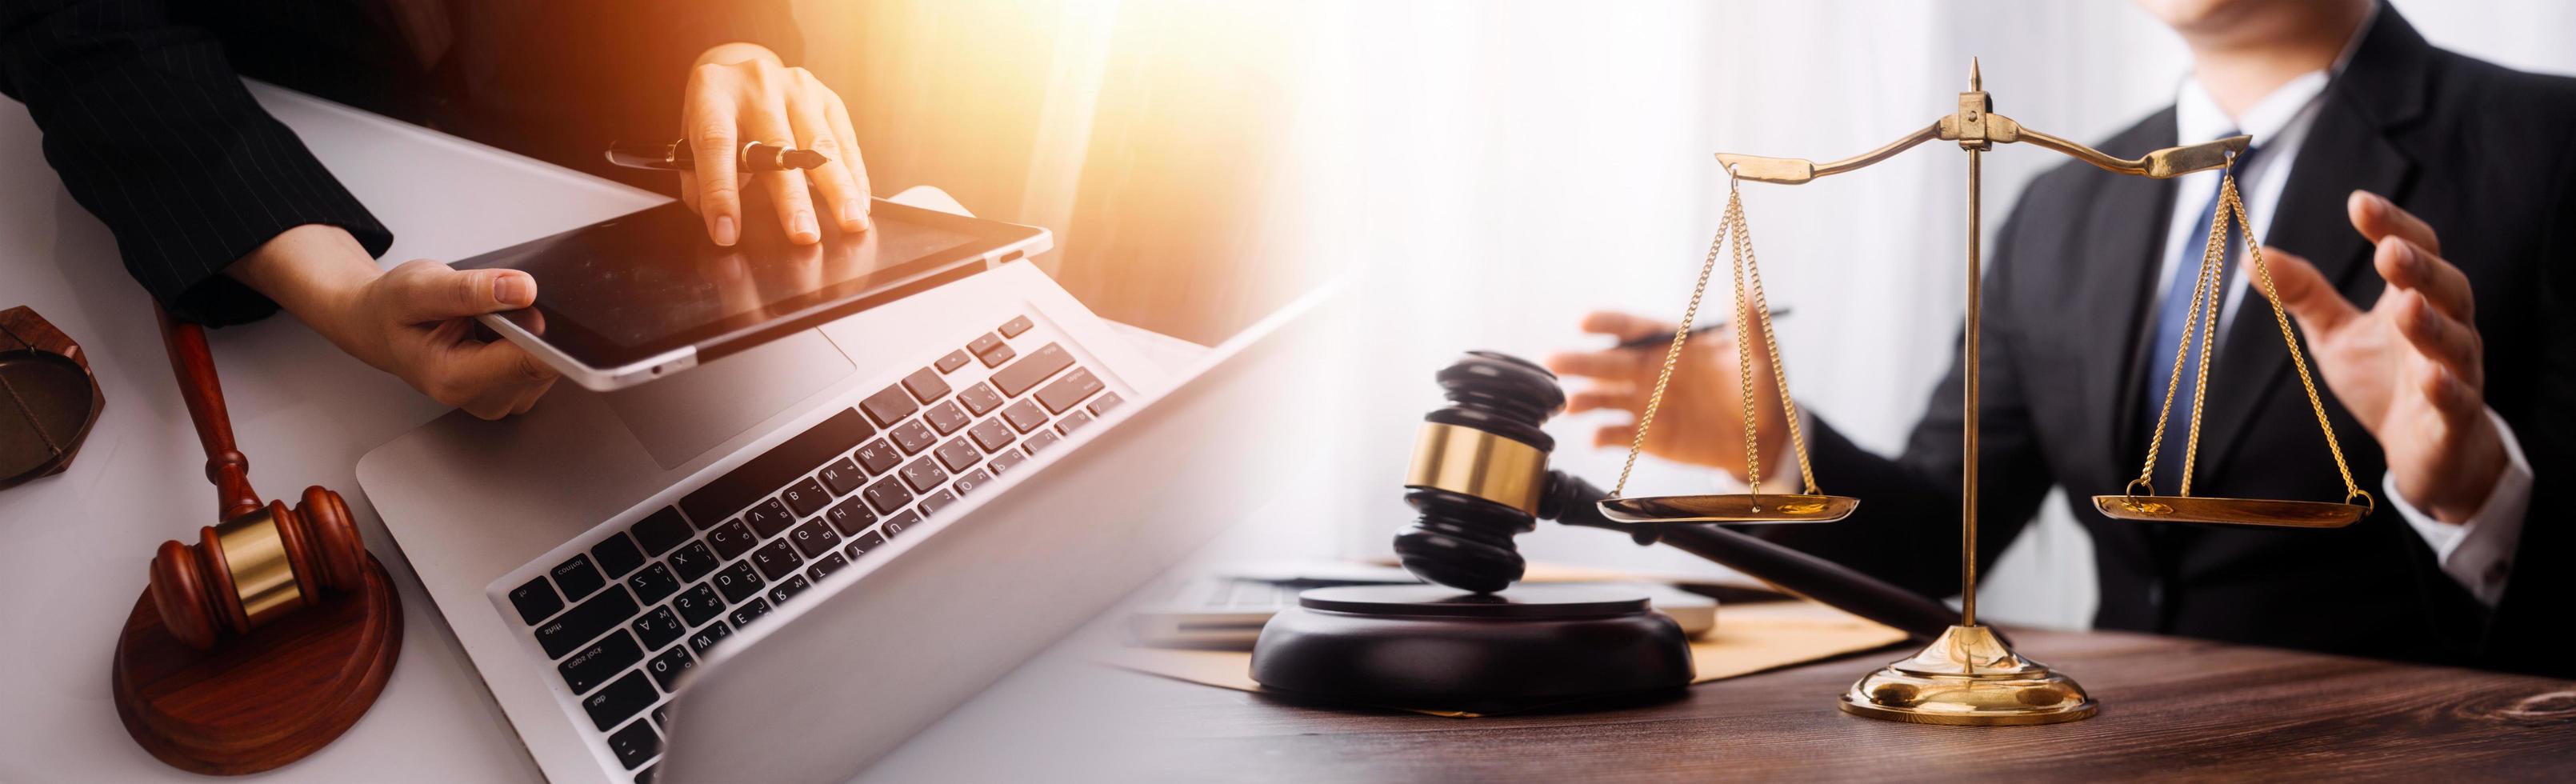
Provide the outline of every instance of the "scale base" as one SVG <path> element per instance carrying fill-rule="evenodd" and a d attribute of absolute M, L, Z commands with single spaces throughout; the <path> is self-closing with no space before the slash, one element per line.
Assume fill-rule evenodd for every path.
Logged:
<path fill-rule="evenodd" d="M 2081 720 L 2095 715 L 2099 707 L 2075 681 L 2015 653 L 1986 626 L 1952 626 L 1926 649 L 1861 678 L 1839 699 L 1842 711 L 1869 718 L 1925 724 L 1983 726 L 2048 724 Z"/>
<path fill-rule="evenodd" d="M 1477 594 L 1429 584 L 1317 588 L 1301 593 L 1297 607 L 1282 610 L 1266 624 L 1254 648 L 1249 674 L 1264 690 L 1380 706 L 1490 714 L 1540 709 L 1573 701 L 1677 693 L 1694 679 L 1690 644 L 1675 621 L 1651 610 L 1646 594 L 1607 587 L 1524 585 L 1497 594 Z"/>

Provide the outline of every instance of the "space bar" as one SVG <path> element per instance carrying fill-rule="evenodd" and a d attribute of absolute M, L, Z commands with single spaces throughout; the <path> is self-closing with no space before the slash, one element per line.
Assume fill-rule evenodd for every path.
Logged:
<path fill-rule="evenodd" d="M 700 530 L 708 528 L 822 465 L 832 458 L 855 447 L 873 431 L 856 410 L 846 409 L 683 497 L 678 506 Z"/>

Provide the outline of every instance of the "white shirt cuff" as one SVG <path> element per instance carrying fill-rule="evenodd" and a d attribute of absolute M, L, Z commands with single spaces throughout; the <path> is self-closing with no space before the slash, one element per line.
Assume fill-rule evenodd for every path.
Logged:
<path fill-rule="evenodd" d="M 2443 523 L 2407 501 L 2397 490 L 2392 476 L 2383 475 L 2383 495 L 2435 553 L 2440 568 L 2490 609 L 2498 603 L 2512 568 L 2512 560 L 2530 502 L 2534 479 L 2533 471 L 2513 431 L 2491 407 L 2486 412 L 2498 432 L 2508 460 L 2482 506 L 2459 526 Z"/>

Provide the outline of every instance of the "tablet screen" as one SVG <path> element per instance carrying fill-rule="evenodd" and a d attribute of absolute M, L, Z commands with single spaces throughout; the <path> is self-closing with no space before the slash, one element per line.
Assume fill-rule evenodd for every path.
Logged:
<path fill-rule="evenodd" d="M 735 247 L 718 247 L 707 239 L 702 218 L 679 203 L 667 204 L 455 263 L 457 268 L 509 268 L 527 271 L 539 285 L 535 306 L 507 316 L 589 366 L 612 367 L 687 345 L 695 345 L 791 320 L 817 322 L 856 311 L 887 289 L 980 257 L 993 249 L 1035 235 L 1036 229 L 877 202 L 872 209 L 875 230 L 846 234 L 826 225 L 823 240 L 810 246 L 791 243 L 773 221 L 753 220 Z"/>

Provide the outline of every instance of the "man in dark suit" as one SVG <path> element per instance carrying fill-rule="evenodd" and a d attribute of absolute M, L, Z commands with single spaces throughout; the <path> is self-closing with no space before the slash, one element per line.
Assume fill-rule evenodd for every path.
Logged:
<path fill-rule="evenodd" d="M 2392 9 L 2364 0 L 2149 0 L 2192 49 L 2195 70 L 2175 104 L 2100 145 L 2119 156 L 2246 132 L 2255 138 L 2236 173 L 2280 295 L 2295 322 L 2356 485 L 2375 496 L 2376 511 L 2346 529 L 2314 530 L 2145 524 L 2107 519 L 2087 503 L 2136 479 L 2173 366 L 2210 219 L 2217 174 L 2154 181 L 2067 163 L 2032 184 L 1993 243 L 1984 289 L 1980 384 L 1980 560 L 1992 560 L 2028 522 L 2051 489 L 2062 486 L 2095 545 L 2101 599 L 2096 626 L 2354 654 L 2576 675 L 2576 540 L 2566 519 L 2543 513 L 2538 488 L 2565 485 L 2576 430 L 2576 81 L 2515 72 L 2432 47 Z M 1863 499 L 1859 512 L 1835 525 L 1765 528 L 1764 534 L 1938 596 L 1957 593 L 1963 367 L 1954 361 L 1900 456 L 1870 454 L 1821 421 L 1808 422 L 1814 471 L 1826 491 Z M 2238 253 L 2216 289 L 2223 305 L 2192 494 L 2203 496 L 2338 501 L 2346 496 L 2250 260 Z M 1650 452 L 1742 473 L 1736 345 L 1724 338 L 1694 342 L 1651 435 Z M 1594 379 L 1569 409 L 1640 409 L 1663 352 L 1617 350 L 1552 357 L 1558 372 Z M 2176 490 L 2195 367 L 2187 364 L 2154 487 Z M 1666 323 L 1606 312 L 1586 318 L 1585 330 L 1627 338 L 1671 331 Z M 1766 403 L 1759 430 L 1766 464 L 1787 458 L 1787 420 Z M 1634 426 L 1610 425 L 1596 443 L 1627 446 Z M 1767 400 L 1772 375 L 1758 363 L 1754 372 Z"/>
<path fill-rule="evenodd" d="M 128 270 L 174 316 L 218 326 L 261 318 L 282 306 L 350 354 L 445 402 L 487 419 L 525 411 L 555 382 L 556 374 L 509 342 L 475 340 L 470 317 L 532 303 L 537 285 L 526 273 L 504 270 L 460 272 L 426 259 L 380 271 L 373 257 L 388 250 L 393 235 L 243 89 L 244 74 L 569 166 L 634 181 L 641 173 L 604 167 L 600 152 L 613 140 L 686 138 L 695 152 L 696 170 L 679 174 L 681 194 L 704 217 L 711 241 L 731 246 L 749 215 L 740 189 L 758 182 L 753 201 L 799 243 L 819 241 L 818 212 L 850 231 L 869 227 L 867 182 L 843 101 L 803 69 L 790 66 L 802 44 L 785 1 L 654 0 L 571 2 L 524 0 L 6 0 L 0 3 L 0 92 L 24 102 L 44 135 L 44 152 L 73 196 L 112 229 Z M 735 150 L 748 141 L 767 141 L 826 152 L 835 162 L 808 172 L 736 173 Z"/>

